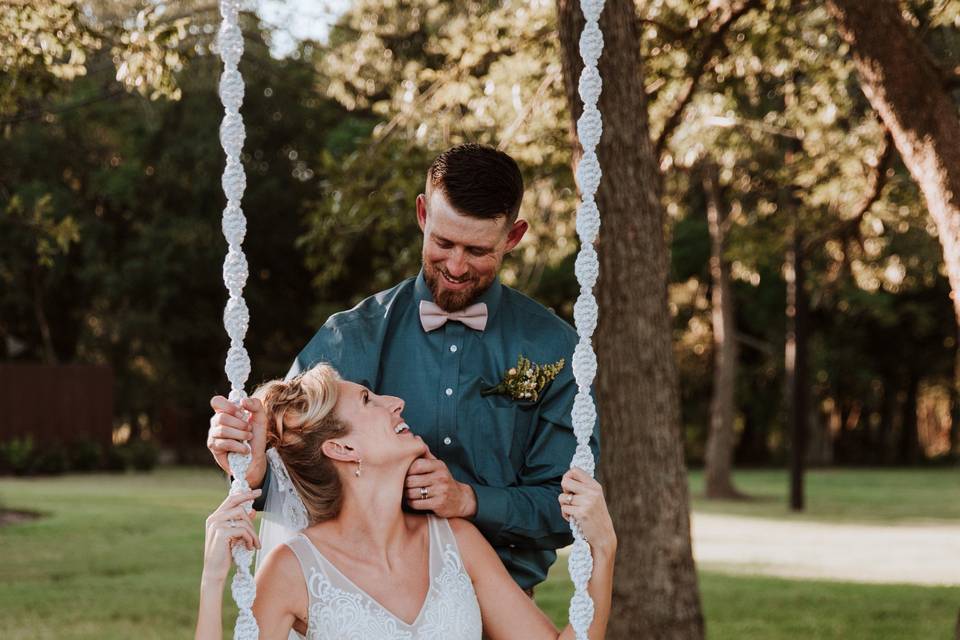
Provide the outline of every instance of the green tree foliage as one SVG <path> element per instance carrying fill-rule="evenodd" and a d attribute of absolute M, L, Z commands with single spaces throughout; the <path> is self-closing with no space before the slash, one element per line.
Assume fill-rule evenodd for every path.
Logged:
<path fill-rule="evenodd" d="M 521 214 L 532 222 L 532 230 L 505 269 L 505 280 L 529 290 L 536 289 L 546 271 L 554 269 L 574 251 L 572 216 L 573 185 L 569 169 L 571 147 L 566 124 L 553 3 L 520 1 L 448 3 L 437 0 L 386 2 L 363 0 L 353 3 L 332 30 L 329 47 L 316 60 L 325 93 L 370 122 L 369 135 L 352 156 L 332 159 L 343 173 L 332 177 L 313 218 L 315 231 L 305 239 L 313 254 L 344 257 L 344 243 L 355 249 L 355 255 L 368 256 L 366 245 L 331 237 L 327 230 L 341 226 L 348 230 L 383 230 L 396 234 L 385 248 L 389 257 L 372 283 L 387 284 L 416 272 L 419 263 L 413 198 L 423 190 L 426 169 L 435 154 L 451 145 L 467 141 L 498 145 L 519 160 L 528 187 Z M 344 274 L 343 263 L 334 260 L 318 265 L 318 283 L 324 286 Z"/>
<path fill-rule="evenodd" d="M 641 43 L 649 68 L 652 129 L 661 153 L 675 284 L 670 289 L 684 386 L 684 412 L 695 457 L 705 435 L 710 387 L 710 340 L 707 265 L 709 248 L 697 167 L 707 157 L 718 163 L 732 222 L 728 258 L 733 264 L 743 365 L 740 387 L 743 460 L 763 461 L 782 452 L 782 386 L 785 294 L 781 271 L 788 239 L 795 224 L 809 238 L 808 280 L 815 311 L 817 400 L 837 401 L 875 396 L 878 383 L 892 390 L 903 378 L 861 361 L 863 383 L 840 392 L 830 382 L 844 377 L 847 363 L 830 346 L 840 320 L 881 314 L 891 303 L 895 318 L 909 297 L 924 291 L 930 317 L 940 318 L 944 308 L 940 252 L 915 187 L 889 147 L 885 131 L 859 90 L 850 56 L 824 9 L 816 4 L 777 0 L 731 2 L 656 0 L 638 5 L 645 29 Z M 569 171 L 569 134 L 560 85 L 554 81 L 557 43 L 553 7 L 543 2 L 447 3 L 428 1 L 354 2 L 333 31 L 330 48 L 318 63 L 327 93 L 349 109 L 379 121 L 373 128 L 369 171 L 359 159 L 344 163 L 336 195 L 313 216 L 311 246 L 325 246 L 341 218 L 349 228 L 380 228 L 383 211 L 397 206 L 396 232 L 402 244 L 416 239 L 411 203 L 420 175 L 404 191 L 377 159 L 431 154 L 450 144 L 466 140 L 496 143 L 521 160 L 527 177 L 536 174 L 522 214 L 532 220 L 535 234 L 517 253 L 506 278 L 565 313 L 576 295 L 571 259 L 575 244 L 569 220 L 573 202 Z M 936 25 L 953 24 L 952 10 L 935 2 L 914 2 L 919 27 L 937 36 L 942 52 L 958 50 Z M 389 248 L 396 270 L 383 272 L 385 284 L 416 269 L 416 256 Z M 379 184 L 389 184 L 406 202 L 380 202 Z M 881 344 L 865 329 L 857 347 L 874 353 Z M 929 343 L 952 347 L 947 323 Z M 914 340 L 909 324 L 895 324 L 905 344 Z M 340 261 L 333 260 L 329 273 L 344 273 Z"/>
<path fill-rule="evenodd" d="M 0 337 L 10 359 L 27 360 L 77 361 L 110 364 L 115 374 L 117 420 L 140 432 L 166 428 L 165 438 L 198 445 L 197 426 L 207 422 L 207 397 L 225 388 L 222 370 L 227 344 L 221 318 L 226 295 L 220 276 L 225 246 L 219 226 L 224 200 L 219 180 L 224 160 L 217 135 L 222 109 L 216 94 L 219 60 L 207 54 L 192 57 L 174 79 L 183 93 L 181 100 L 153 100 L 134 92 L 8 125 L 0 166 L 0 227 L 4 249 L 0 261 Z M 249 182 L 243 203 L 249 219 L 245 244 L 252 272 L 245 293 L 253 317 L 247 341 L 255 367 L 250 383 L 282 374 L 314 328 L 309 313 L 315 302 L 310 275 L 295 241 L 302 232 L 303 207 L 315 194 L 319 167 L 307 160 L 341 138 L 342 108 L 313 92 L 314 72 L 302 48 L 296 59 L 275 60 L 268 54 L 264 32 L 250 19 L 246 20 L 247 52 L 240 66 L 248 82 L 243 112 L 248 130 L 243 159 Z M 63 96 L 93 92 L 102 80 L 91 74 L 54 84 L 53 91 Z M 98 52 L 91 64 L 111 63 L 105 52 Z M 47 319 L 49 346 L 45 337 L 38 313 Z"/>
<path fill-rule="evenodd" d="M 705 435 L 710 390 L 709 245 L 698 167 L 705 159 L 717 163 L 732 225 L 728 241 L 740 338 L 740 460 L 769 463 L 783 453 L 784 251 L 795 224 L 808 239 L 808 290 L 813 308 L 812 381 L 822 423 L 862 415 L 849 434 L 837 434 L 836 460 L 889 461 L 912 380 L 942 381 L 949 377 L 956 343 L 939 247 L 921 199 L 859 89 L 849 53 L 820 4 L 787 0 L 652 0 L 638 4 L 653 134 L 659 147 L 672 257 L 670 295 L 689 455 L 698 458 Z M 222 113 L 215 91 L 220 65 L 210 52 L 219 17 L 214 2 L 172 2 L 51 0 L 0 5 L 0 303 L 0 352 L 8 359 L 109 363 L 116 371 L 119 420 L 147 430 L 163 424 L 203 425 L 209 393 L 221 388 L 224 351 L 220 172 L 223 160 L 216 133 Z M 554 2 L 528 1 L 354 0 L 333 26 L 328 43 L 303 43 L 284 61 L 269 56 L 272 30 L 245 15 L 246 143 L 249 285 L 253 381 L 280 373 L 326 315 L 417 271 L 421 253 L 413 206 L 430 160 L 442 149 L 465 140 L 496 144 L 519 160 L 528 187 L 521 212 L 533 228 L 506 265 L 504 278 L 570 318 L 577 288 L 573 273 L 575 187 L 570 169 L 573 146 L 562 83 Z M 902 6 L 948 76 L 960 61 L 956 2 L 912 0 Z"/>

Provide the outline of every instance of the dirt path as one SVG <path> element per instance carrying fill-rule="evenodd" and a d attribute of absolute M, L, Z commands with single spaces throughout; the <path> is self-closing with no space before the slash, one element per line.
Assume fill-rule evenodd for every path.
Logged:
<path fill-rule="evenodd" d="M 709 514 L 693 514 L 694 556 L 701 567 L 725 572 L 757 574 L 784 577 L 837 580 L 870 583 L 905 583 L 923 585 L 960 585 L 960 524 L 926 524 L 892 525 L 816 523 Z"/>

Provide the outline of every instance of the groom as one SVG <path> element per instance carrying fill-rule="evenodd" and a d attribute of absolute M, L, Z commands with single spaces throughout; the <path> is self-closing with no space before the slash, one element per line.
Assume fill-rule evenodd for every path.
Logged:
<path fill-rule="evenodd" d="M 423 438 L 433 455 L 414 462 L 406 478 L 406 497 L 412 509 L 471 520 L 490 542 L 517 583 L 527 591 L 544 580 L 559 548 L 573 542 L 559 507 L 560 479 L 569 466 L 576 444 L 570 414 L 577 388 L 570 364 L 578 336 L 569 325 L 540 304 L 501 283 L 497 275 L 504 256 L 518 244 L 529 226 L 518 215 L 523 194 L 523 181 L 517 163 L 509 155 L 484 145 L 464 144 L 445 151 L 428 168 L 425 192 L 416 199 L 417 221 L 423 233 L 422 269 L 419 275 L 364 300 L 353 309 L 332 315 L 295 359 L 288 378 L 324 361 L 333 365 L 345 379 L 364 384 L 379 394 L 398 396 L 406 401 L 404 416 L 412 431 Z M 222 468 L 229 472 L 226 456 L 229 451 L 246 451 L 227 417 L 233 405 L 215 403 L 207 444 Z M 248 479 L 253 487 L 270 480 L 263 450 L 255 451 Z M 598 454 L 597 426 L 590 444 Z M 543 375 L 526 373 L 540 364 Z"/>

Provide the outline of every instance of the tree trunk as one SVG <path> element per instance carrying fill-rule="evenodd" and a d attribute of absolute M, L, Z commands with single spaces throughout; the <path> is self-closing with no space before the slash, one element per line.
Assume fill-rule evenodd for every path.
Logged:
<path fill-rule="evenodd" d="M 950 388 L 950 412 L 951 418 L 950 441 L 950 456 L 953 457 L 960 454 L 960 323 L 958 325 L 955 348 L 954 372 L 953 383 Z"/>
<path fill-rule="evenodd" d="M 896 458 L 895 452 L 894 427 L 898 405 L 897 396 L 897 388 L 893 376 L 887 375 L 883 382 L 882 414 L 878 439 L 878 462 L 883 465 L 895 463 Z"/>
<path fill-rule="evenodd" d="M 710 271 L 712 284 L 711 295 L 711 309 L 714 353 L 713 392 L 710 408 L 710 424 L 705 457 L 705 489 L 707 499 L 734 499 L 744 497 L 733 485 L 732 474 L 733 453 L 736 441 L 734 430 L 735 397 L 738 351 L 729 264 L 724 256 L 728 216 L 720 188 L 718 170 L 715 164 L 704 164 L 703 186 L 706 197 L 708 226 L 711 239 Z"/>
<path fill-rule="evenodd" d="M 902 412 L 899 454 L 899 463 L 906 465 L 917 464 L 921 459 L 921 450 L 919 438 L 917 411 L 917 406 L 920 378 L 916 372 L 909 372 L 908 383 L 905 400 L 902 406 Z"/>
<path fill-rule="evenodd" d="M 633 0 L 607 0 L 601 19 L 605 45 L 599 68 L 604 82 L 600 104 L 605 126 L 598 152 L 604 174 L 597 197 L 603 221 L 599 243 L 601 273 L 597 295 L 601 313 L 596 338 L 599 366 L 597 389 L 603 431 L 600 468 L 618 535 L 619 548 L 614 588 L 614 611 L 607 637 L 613 640 L 671 639 L 700 640 L 704 635 L 696 573 L 691 550 L 688 492 L 680 426 L 678 375 L 672 350 L 670 318 L 667 303 L 668 255 L 664 235 L 665 213 L 660 200 L 661 181 L 649 133 L 639 42 L 639 26 Z M 574 0 L 558 0 L 558 17 L 565 87 L 574 123 L 583 110 L 576 90 L 582 66 L 577 45 L 584 20 Z"/>
<path fill-rule="evenodd" d="M 45 364 L 57 364 L 57 358 L 49 322 L 45 310 L 43 300 L 43 277 L 39 265 L 34 265 L 32 272 L 32 293 L 34 312 L 34 316 L 37 323 L 41 338 L 42 356 L 42 362 Z"/>
<path fill-rule="evenodd" d="M 804 482 L 805 461 L 807 445 L 808 398 L 807 373 L 807 306 L 804 279 L 803 236 L 799 229 L 799 217 L 795 203 L 791 203 L 794 209 L 794 224 L 792 246 L 787 255 L 787 302 L 786 306 L 787 330 L 785 349 L 785 363 L 787 391 L 789 397 L 788 406 L 790 478 L 790 508 L 795 511 L 802 511 L 805 507 Z"/>
<path fill-rule="evenodd" d="M 946 87 L 945 79 L 921 41 L 904 19 L 895 0 L 829 0 L 828 7 L 838 23 L 841 36 L 851 45 L 864 93 L 890 132 L 902 159 L 923 193 L 929 211 L 935 222 L 942 247 L 956 315 L 960 321 L 960 123 L 956 105 Z"/>

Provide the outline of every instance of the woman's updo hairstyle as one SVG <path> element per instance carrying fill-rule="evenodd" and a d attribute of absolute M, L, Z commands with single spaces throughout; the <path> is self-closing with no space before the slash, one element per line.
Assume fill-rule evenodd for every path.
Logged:
<path fill-rule="evenodd" d="M 341 378 L 336 370 L 324 362 L 289 380 L 272 380 L 258 387 L 253 396 L 261 400 L 267 415 L 266 446 L 275 448 L 285 465 L 291 481 L 304 503 L 311 524 L 334 518 L 338 515 L 342 502 L 342 486 L 333 462 L 322 451 L 321 446 L 325 441 L 347 435 L 350 427 L 335 414 L 338 397 L 338 382 Z"/>

